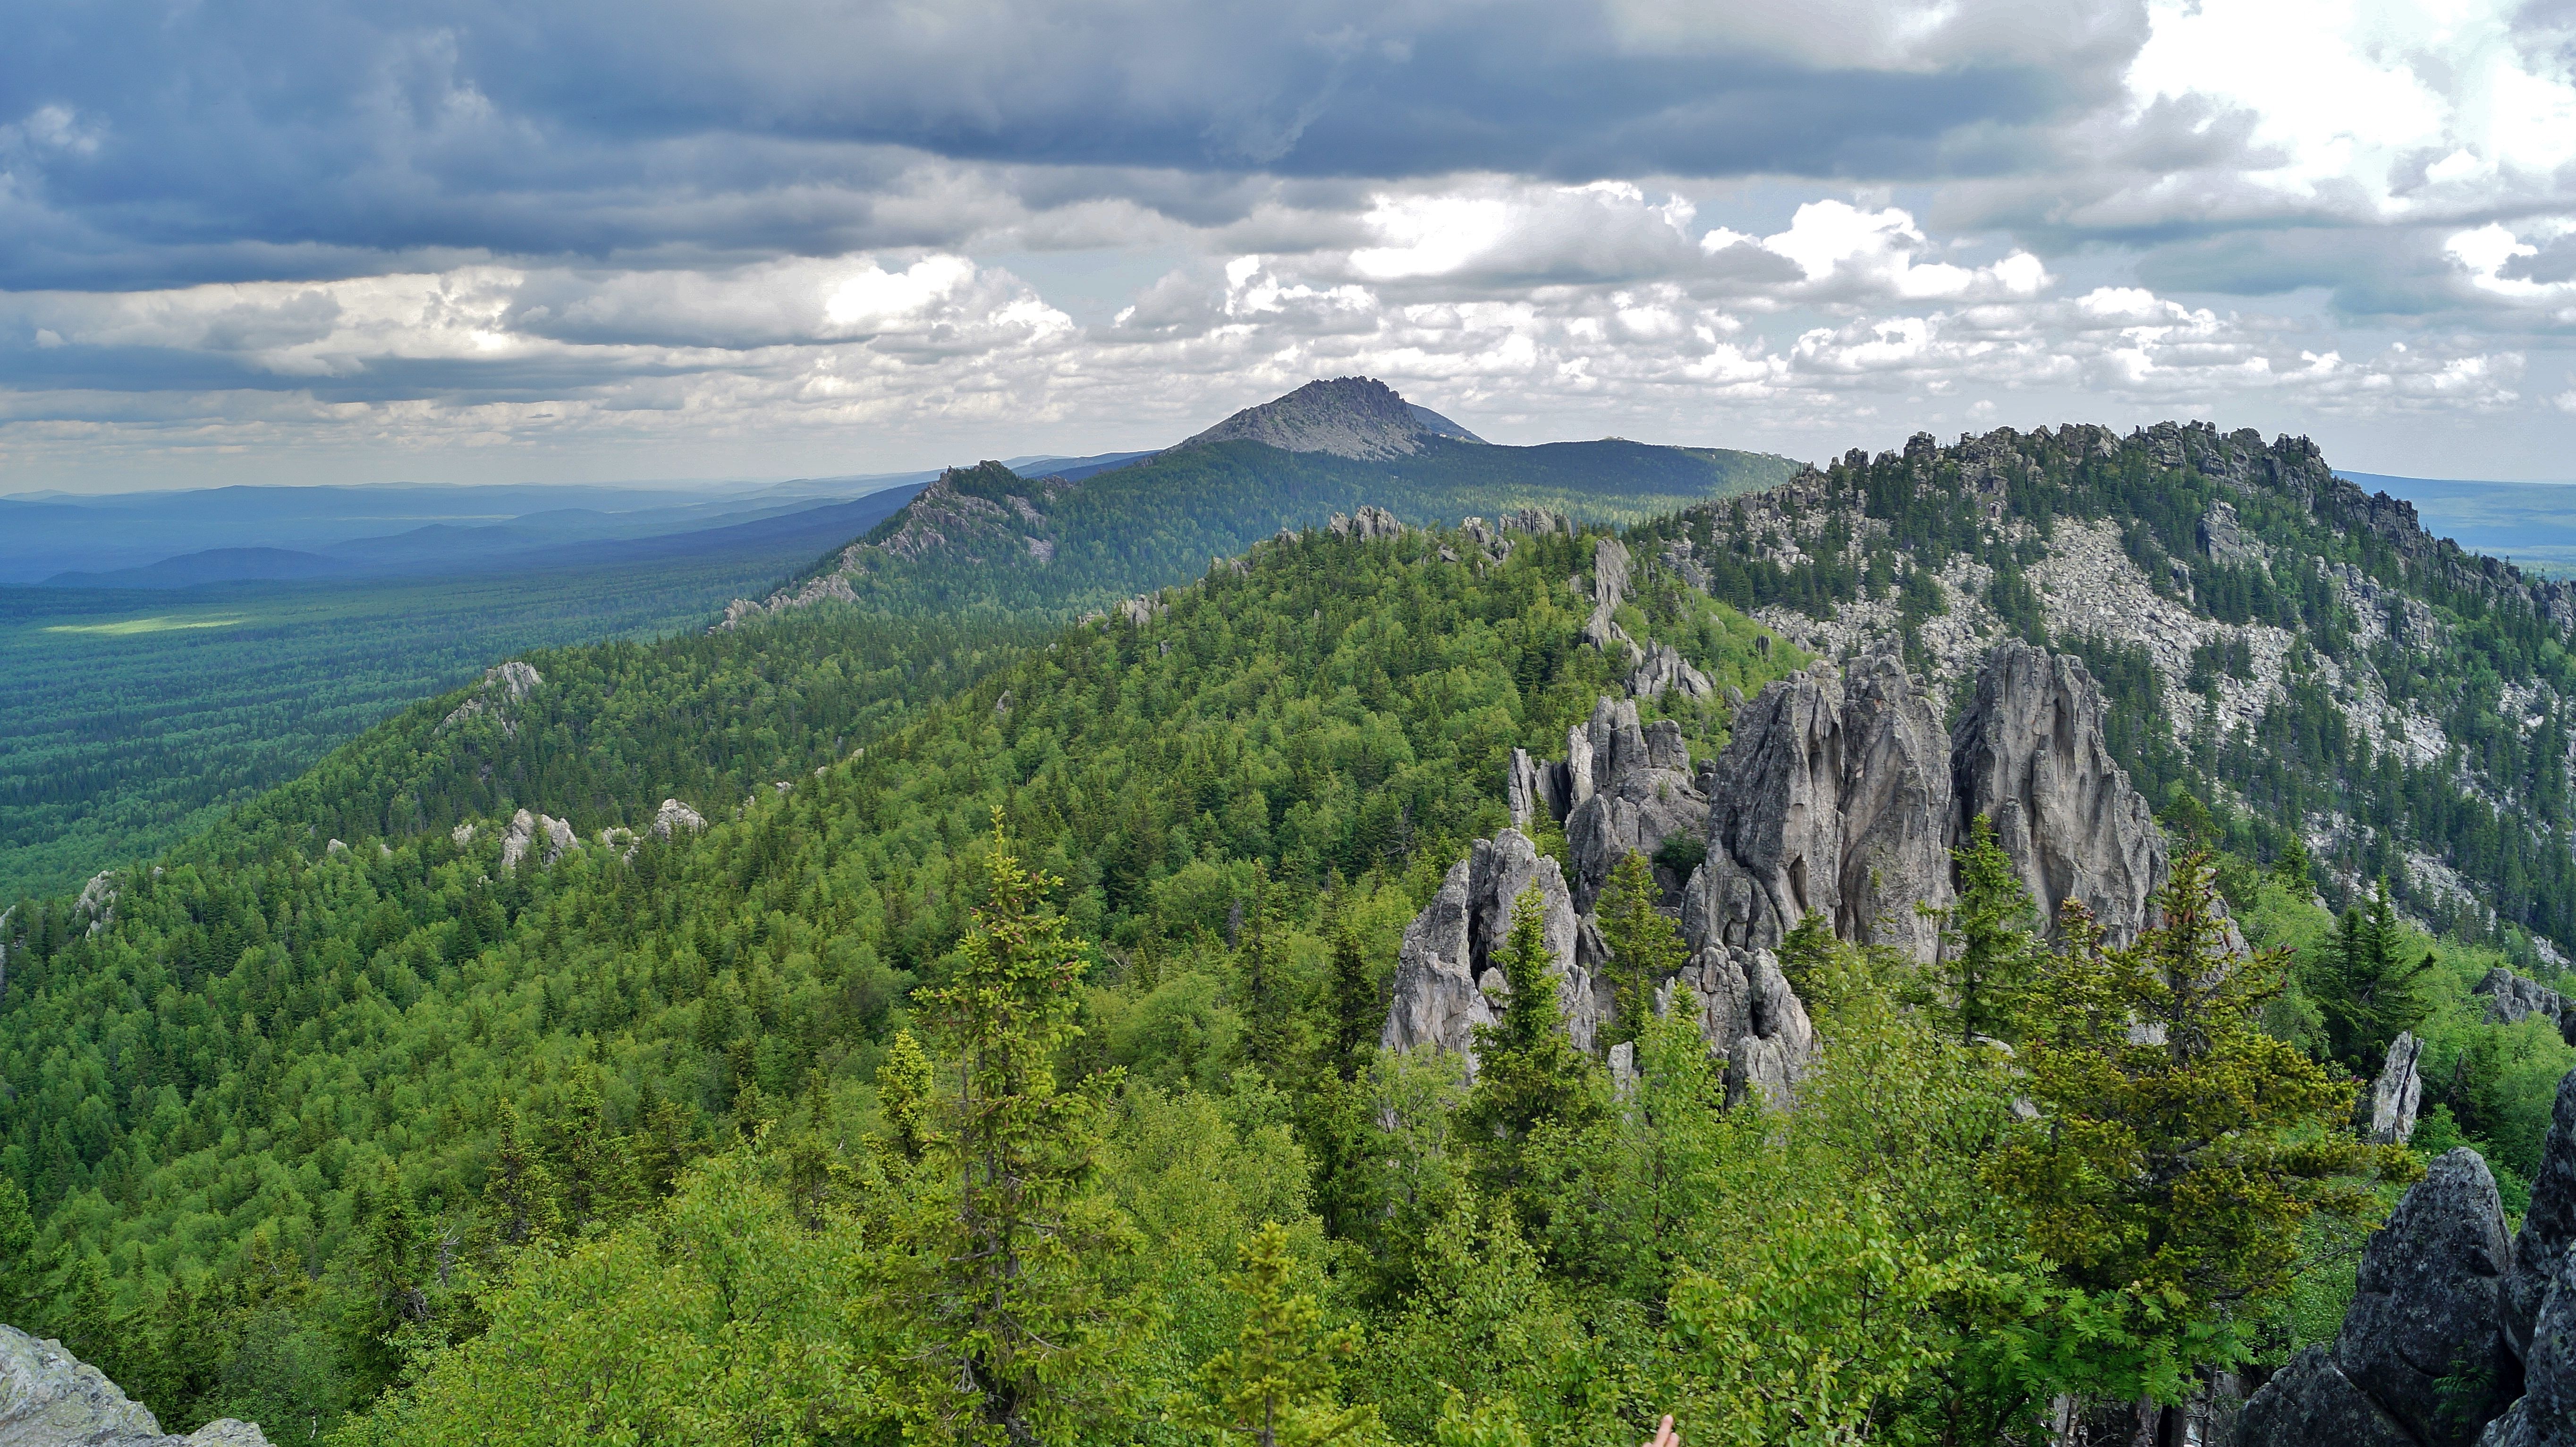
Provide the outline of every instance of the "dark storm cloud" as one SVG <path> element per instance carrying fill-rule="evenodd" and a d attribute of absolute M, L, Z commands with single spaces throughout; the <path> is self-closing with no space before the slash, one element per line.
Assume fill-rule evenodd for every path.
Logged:
<path fill-rule="evenodd" d="M 1213 6 L 1173 0 L 1110 10 L 1029 3 L 902 6 L 431 3 L 397 7 L 309 0 L 255 7 L 113 1 L 22 16 L 0 61 L 0 288 L 124 289 L 213 280 L 365 274 L 392 257 L 538 256 L 674 263 L 952 243 L 1053 194 L 1121 199 L 1201 227 L 1238 218 L 1255 194 L 1242 177 L 1327 181 L 1485 170 L 1569 180 L 1639 174 L 1909 178 L 2002 172 L 2023 159 L 2033 131 L 2099 92 L 2124 32 L 2067 61 L 1838 70 L 1827 46 L 1643 45 L 1593 7 L 1515 2 L 1469 7 L 1328 3 Z"/>

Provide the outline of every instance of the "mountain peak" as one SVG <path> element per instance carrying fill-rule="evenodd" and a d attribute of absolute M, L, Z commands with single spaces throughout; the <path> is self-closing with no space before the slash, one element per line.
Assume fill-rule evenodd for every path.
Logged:
<path fill-rule="evenodd" d="M 1291 452 L 1320 452 L 1358 459 L 1380 459 L 1416 453 L 1424 436 L 1444 436 L 1477 443 L 1483 440 L 1429 409 L 1410 404 L 1385 383 L 1360 376 L 1313 381 L 1276 400 L 1243 410 L 1184 442 L 1182 446 L 1231 441 L 1257 442 Z"/>

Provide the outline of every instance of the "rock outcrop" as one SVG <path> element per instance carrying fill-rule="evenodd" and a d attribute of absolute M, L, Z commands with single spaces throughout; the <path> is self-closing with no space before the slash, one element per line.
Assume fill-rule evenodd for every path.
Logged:
<path fill-rule="evenodd" d="M 2381 1144 L 2403 1144 L 2411 1139 L 2420 1106 L 2422 1082 L 2419 1066 L 2423 1043 L 2409 1032 L 2402 1032 L 2390 1045 L 2369 1097 L 2368 1139 Z"/>
<path fill-rule="evenodd" d="M 119 893 L 118 880 L 115 870 L 100 871 L 86 882 L 74 905 L 74 911 L 87 921 L 87 933 L 94 936 L 114 924 L 115 906 Z"/>
<path fill-rule="evenodd" d="M 2484 1019 L 2489 1023 L 2515 1023 L 2534 1015 L 2542 1016 L 2559 1029 L 2563 1037 L 2576 1038 L 2576 1009 L 2559 993 L 2502 967 L 2493 967 L 2471 990 L 2488 998 Z"/>
<path fill-rule="evenodd" d="M 2085 904 L 2114 946 L 2130 943 L 2149 922 L 2150 900 L 2166 878 L 2166 850 L 2148 806 L 2110 755 L 2103 728 L 2105 706 L 2098 686 L 2080 660 L 2012 641 L 1992 649 L 1979 671 L 1973 699 L 1953 729 L 1952 764 L 1961 819 L 1987 816 L 2045 918 L 2053 921 L 2069 899 Z"/>
<path fill-rule="evenodd" d="M 1677 690 L 1687 698 L 1705 700 L 1715 697 L 1715 686 L 1707 676 L 1684 659 L 1677 649 L 1666 643 L 1655 643 L 1645 649 L 1642 658 L 1626 681 L 1627 692 L 1635 698 L 1659 698 L 1668 692 Z"/>
<path fill-rule="evenodd" d="M 1350 515 L 1335 512 L 1328 521 L 1327 530 L 1334 536 L 1364 541 L 1399 538 L 1404 531 L 1404 525 L 1393 514 L 1379 507 L 1363 505 Z"/>
<path fill-rule="evenodd" d="M 2332 1447 L 2355 1442 L 2413 1443 L 2421 1447 L 2468 1447 L 2520 1391 L 2522 1374 L 2503 1343 L 2501 1284 L 2513 1256 L 2498 1191 L 2482 1158 L 2462 1147 L 2436 1159 L 2366 1246 L 2355 1291 L 2331 1353 L 2312 1347 L 2247 1400 L 2240 1441 L 2291 1447 Z"/>
<path fill-rule="evenodd" d="M 651 831 L 657 839 L 669 840 L 679 831 L 696 832 L 704 829 L 706 822 L 698 812 L 675 798 L 667 798 L 661 803 L 651 826 Z"/>
<path fill-rule="evenodd" d="M 1406 929 L 1393 988 L 1393 1002 L 1380 1042 L 1385 1049 L 1399 1052 L 1428 1044 L 1462 1055 L 1472 1076 L 1476 1063 L 1473 1030 L 1496 1022 L 1506 987 L 1494 957 L 1511 930 L 1514 901 L 1534 888 L 1544 917 L 1544 932 L 1569 1033 L 1578 1047 L 1588 1050 L 1608 1013 L 1596 983 L 1578 955 L 1579 921 L 1561 869 L 1516 829 L 1507 829 L 1492 839 L 1476 841 L 1469 858 L 1452 866 L 1439 893 Z"/>
<path fill-rule="evenodd" d="M 1708 801 L 1697 785 L 1679 725 L 1668 719 L 1642 726 L 1635 701 L 1603 698 L 1587 724 L 1568 732 L 1568 759 L 1554 793 L 1568 802 L 1563 820 L 1574 874 L 1572 885 L 1577 910 L 1589 913 L 1612 870 L 1632 850 L 1653 859 L 1668 838 L 1701 836 L 1707 827 Z M 1686 879 L 1668 865 L 1657 866 L 1657 878 L 1666 898 L 1677 902 Z M 1540 801 L 1550 796 L 1551 784 L 1537 780 L 1533 770 L 1531 786 Z"/>
<path fill-rule="evenodd" d="M 464 701 L 441 721 L 440 729 L 453 727 L 488 712 L 497 719 L 505 735 L 515 736 L 516 722 L 509 708 L 530 696 L 543 682 L 541 675 L 530 665 L 522 661 L 513 660 L 488 668 Z"/>
<path fill-rule="evenodd" d="M 2513 1265 L 2506 1278 L 2503 1295 L 2503 1319 L 2506 1344 L 2518 1354 L 2527 1354 L 2535 1322 L 2561 1265 L 2576 1242 L 2576 1072 L 2561 1079 L 2554 1101 L 2551 1125 L 2545 1139 L 2541 1161 L 2531 1183 L 2531 1196 L 2514 1249 Z"/>
<path fill-rule="evenodd" d="M 1817 1055 L 1817 1038 L 1802 1003 L 1785 978 L 1772 951 L 1715 945 L 1699 950 L 1689 965 L 1662 988 L 1657 1001 L 1657 1012 L 1695 1016 L 1712 1051 L 1724 1057 L 1727 1099 L 1731 1105 L 1757 1091 L 1774 1108 L 1790 1105 L 1796 1084 Z"/>
<path fill-rule="evenodd" d="M 567 852 L 580 847 L 578 838 L 568 821 L 541 814 L 533 814 L 523 807 L 514 814 L 504 838 L 501 863 L 504 870 L 515 869 L 541 840 L 544 846 L 543 865 L 552 866 Z"/>
<path fill-rule="evenodd" d="M 0 1324 L 0 1447 L 269 1447 L 258 1425 L 222 1418 L 185 1437 L 165 1434 L 151 1410 L 131 1400 L 96 1368 L 78 1360 L 57 1341 L 38 1340 L 14 1328 Z"/>
<path fill-rule="evenodd" d="M 1179 444 L 1184 447 L 1232 441 L 1250 441 L 1292 452 L 1319 452 L 1359 459 L 1383 459 L 1417 453 L 1425 437 L 1444 436 L 1467 441 L 1481 440 L 1441 415 L 1408 403 L 1384 383 L 1369 378 L 1346 377 L 1314 381 L 1270 402 L 1245 409 Z"/>
<path fill-rule="evenodd" d="M 1848 681 L 1824 663 L 1769 687 L 1737 711 L 1732 738 L 1704 780 L 1709 801 L 1707 855 L 1685 894 L 1684 928 L 1693 942 L 1759 949 L 1774 946 L 1809 913 L 1823 913 L 1846 940 L 1893 946 L 1921 959 L 1930 959 L 1938 932 L 1913 909 L 1918 902 L 1941 908 L 1952 898 L 1949 845 L 1954 822 L 1948 747 L 1931 702 L 1883 652 L 1855 659 Z"/>

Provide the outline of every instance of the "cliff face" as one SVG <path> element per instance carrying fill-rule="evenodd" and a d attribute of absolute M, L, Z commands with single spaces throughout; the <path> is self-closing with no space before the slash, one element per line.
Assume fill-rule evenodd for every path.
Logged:
<path fill-rule="evenodd" d="M 1931 697 L 1891 653 L 1864 654 L 1842 669 L 1820 662 L 1739 706 L 1727 747 L 1695 772 L 1677 727 L 1641 724 L 1634 700 L 1601 699 L 1590 722 L 1569 732 L 1567 759 L 1542 763 L 1515 751 L 1507 790 L 1516 819 L 1528 824 L 1541 809 L 1563 822 L 1575 871 L 1570 886 L 1517 828 L 1478 844 L 1408 931 L 1383 1044 L 1394 1051 L 1429 1045 L 1473 1057 L 1473 1029 L 1496 1018 L 1486 960 L 1520 888 L 1536 886 L 1547 911 L 1571 1034 L 1586 1049 L 1613 1007 L 1596 973 L 1609 957 L 1591 913 L 1611 869 L 1631 850 L 1654 857 L 1673 839 L 1696 839 L 1704 858 L 1684 879 L 1668 862 L 1657 871 L 1691 951 L 1682 970 L 1657 985 L 1657 1010 L 1697 1020 L 1713 1053 L 1725 1058 L 1731 1099 L 1755 1091 L 1785 1102 L 1818 1047 L 1813 1027 L 1773 952 L 1803 918 L 1821 914 L 1840 938 L 1934 959 L 1939 927 L 1913 907 L 1954 899 L 1951 852 L 1984 814 L 2043 910 L 2081 901 L 2117 943 L 2147 926 L 2150 897 L 2166 876 L 2166 846 L 2127 775 L 2107 757 L 2100 689 L 2080 662 L 2009 642 L 1980 665 L 1975 700 L 1946 731 Z"/>

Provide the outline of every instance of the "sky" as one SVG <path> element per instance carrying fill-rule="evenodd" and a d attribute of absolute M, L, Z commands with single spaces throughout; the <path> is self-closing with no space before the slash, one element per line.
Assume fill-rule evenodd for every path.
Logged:
<path fill-rule="evenodd" d="M 892 471 L 992 457 L 1154 448 L 1317 376 L 1372 375 L 1500 443 L 1612 436 L 1822 456 L 1993 427 L 2189 418 L 2316 437 L 2340 467 L 2403 475 L 2576 481 L 2576 4 L 2422 0 L 1499 0 L 1092 0 L 414 0 L 399 7 L 342 0 L 100 0 L 22 9 L 0 54 L 0 493 L 275 483 L 793 477 Z"/>

